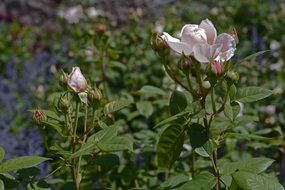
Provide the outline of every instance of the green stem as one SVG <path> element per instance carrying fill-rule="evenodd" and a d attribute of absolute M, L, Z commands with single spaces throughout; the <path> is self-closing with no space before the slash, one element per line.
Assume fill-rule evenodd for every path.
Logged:
<path fill-rule="evenodd" d="M 213 162 L 215 170 L 215 175 L 217 179 L 217 182 L 215 188 L 217 190 L 221 189 L 220 188 L 219 181 L 220 183 L 220 176 L 217 162 L 218 160 L 217 152 L 217 148 L 216 148 L 213 153 Z"/>
<path fill-rule="evenodd" d="M 78 120 L 78 116 L 80 107 L 79 104 L 80 103 L 77 99 L 76 101 L 76 105 L 75 118 L 75 123 L 73 131 L 73 135 L 72 148 L 72 152 L 73 154 L 76 150 L 76 146 L 77 142 L 76 143 L 77 134 Z M 78 174 L 76 170 L 76 164 L 75 159 L 72 159 L 71 169 L 73 176 L 72 174 L 73 178 L 74 186 L 75 190 L 79 190 L 80 188 L 80 182 Z"/>
<path fill-rule="evenodd" d="M 193 179 L 195 175 L 195 152 L 193 148 L 192 151 L 192 162 L 191 160 L 192 164 L 191 170 L 192 176 Z"/>
<path fill-rule="evenodd" d="M 211 92 L 211 99 L 213 112 L 215 115 L 216 112 L 216 108 L 214 96 L 214 87 L 212 87 Z"/>
<path fill-rule="evenodd" d="M 85 115 L 84 120 L 84 129 L 83 133 L 82 146 L 84 145 L 87 138 L 87 126 L 88 112 L 87 105 L 83 106 L 85 107 L 85 110 L 84 117 Z M 79 157 L 77 168 L 78 166 L 77 171 L 77 176 L 82 175 L 80 174 L 81 164 L 82 156 Z"/>
<path fill-rule="evenodd" d="M 79 120 L 78 116 L 80 107 L 79 104 L 80 103 L 77 99 L 76 101 L 76 105 L 75 120 L 75 124 L 73 134 L 73 141 L 75 144 L 76 140 L 77 132 L 78 122 L 78 118 Z"/>

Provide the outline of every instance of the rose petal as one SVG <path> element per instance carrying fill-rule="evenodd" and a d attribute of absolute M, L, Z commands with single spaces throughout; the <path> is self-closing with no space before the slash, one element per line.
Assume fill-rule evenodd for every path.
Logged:
<path fill-rule="evenodd" d="M 219 56 L 221 57 L 222 62 L 228 60 L 233 56 L 236 49 L 236 42 L 234 38 L 230 35 L 226 33 L 221 33 L 217 38 L 215 43 L 217 44 L 221 44 L 222 46 L 221 52 Z"/>
<path fill-rule="evenodd" d="M 186 26 L 185 24 L 181 31 L 181 42 L 182 42 L 186 43 L 192 47 L 194 47 L 195 44 L 200 43 L 205 43 L 207 42 L 207 38 L 205 30 L 201 28 L 198 28 L 198 25 L 188 24 Z"/>
<path fill-rule="evenodd" d="M 194 45 L 193 52 L 194 50 L 194 55 L 195 59 L 202 63 L 205 63 L 210 62 L 218 56 L 222 47 L 220 44 L 208 45 L 210 44 L 199 44 L 195 46 Z"/>
<path fill-rule="evenodd" d="M 174 51 L 181 54 L 184 53 L 186 55 L 190 55 L 192 52 L 192 47 L 185 43 L 179 41 L 178 39 L 171 36 L 167 33 L 164 32 L 162 37 L 173 51 Z"/>
<path fill-rule="evenodd" d="M 207 38 L 207 42 L 211 45 L 214 44 L 217 37 L 217 32 L 214 26 L 210 20 L 208 19 L 203 20 L 200 24 L 199 27 L 199 28 L 203 28 L 205 30 Z"/>

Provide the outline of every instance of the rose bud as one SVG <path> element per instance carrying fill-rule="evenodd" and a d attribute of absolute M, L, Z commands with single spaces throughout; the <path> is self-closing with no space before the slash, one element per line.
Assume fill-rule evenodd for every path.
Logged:
<path fill-rule="evenodd" d="M 37 109 L 34 111 L 33 118 L 34 122 L 38 125 L 40 126 L 43 122 L 47 120 L 47 117 L 46 116 L 41 109 Z"/>
<path fill-rule="evenodd" d="M 67 113 L 69 108 L 70 104 L 68 99 L 62 96 L 61 96 L 58 101 L 58 105 L 57 105 L 60 110 L 64 113 Z"/>
<path fill-rule="evenodd" d="M 152 34 L 151 41 L 151 46 L 154 51 L 158 52 L 158 54 L 162 56 L 162 55 L 166 55 L 169 51 L 169 48 L 165 41 L 164 37 L 163 36 L 159 36 L 157 33 L 153 33 L 155 34 Z"/>
<path fill-rule="evenodd" d="M 84 92 L 87 88 L 87 82 L 85 78 L 82 74 L 79 67 L 73 67 L 72 72 L 69 74 L 67 82 L 69 87 L 76 93 Z"/>
<path fill-rule="evenodd" d="M 237 73 L 233 71 L 228 71 L 226 74 L 227 78 L 228 78 L 233 81 L 236 82 L 239 80 L 239 76 L 238 73 Z"/>
<path fill-rule="evenodd" d="M 91 89 L 88 91 L 88 98 L 90 102 L 96 102 L 101 100 L 102 98 L 102 93 L 99 88 L 95 87 Z"/>
<path fill-rule="evenodd" d="M 61 85 L 64 89 L 65 88 L 67 87 L 67 83 L 68 77 L 67 75 L 63 70 L 61 75 L 60 76 L 59 81 L 60 87 Z"/>

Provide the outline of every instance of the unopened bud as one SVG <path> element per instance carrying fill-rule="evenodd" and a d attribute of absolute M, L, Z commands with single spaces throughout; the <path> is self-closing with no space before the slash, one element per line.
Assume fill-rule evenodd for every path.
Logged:
<path fill-rule="evenodd" d="M 239 80 L 239 76 L 238 73 L 237 73 L 233 71 L 228 71 L 226 74 L 227 77 L 233 81 L 236 82 Z"/>
<path fill-rule="evenodd" d="M 66 73 L 63 71 L 62 72 L 61 76 L 60 74 L 59 82 L 60 86 L 62 86 L 64 88 L 68 87 L 67 86 L 68 77 Z"/>
<path fill-rule="evenodd" d="M 182 70 L 187 72 L 190 71 L 190 70 L 193 66 L 194 65 L 194 61 L 193 61 L 194 59 L 190 56 L 186 56 L 183 52 L 182 54 L 179 65 Z"/>
<path fill-rule="evenodd" d="M 212 61 L 211 66 L 212 72 L 218 75 L 222 73 L 223 73 L 223 69 L 222 64 L 219 60 L 213 60 L 213 63 Z"/>
<path fill-rule="evenodd" d="M 169 50 L 168 46 L 163 38 L 156 33 L 154 33 L 153 35 L 152 33 L 151 42 L 151 46 L 153 50 L 159 53 L 159 55 L 164 55 L 169 52 Z"/>
<path fill-rule="evenodd" d="M 68 99 L 62 96 L 61 96 L 58 101 L 58 107 L 63 113 L 67 113 L 68 109 L 69 109 L 70 103 Z"/>
<path fill-rule="evenodd" d="M 87 88 L 87 82 L 84 76 L 83 76 L 79 67 L 73 67 L 72 72 L 69 74 L 67 82 L 68 86 L 76 93 L 84 92 Z"/>
<path fill-rule="evenodd" d="M 202 85 L 205 89 L 209 89 L 211 86 L 210 82 L 208 81 L 204 81 L 203 80 Z"/>
<path fill-rule="evenodd" d="M 38 125 L 40 126 L 43 122 L 47 120 L 47 117 L 46 116 L 41 109 L 37 109 L 34 111 L 33 118 L 34 122 Z"/>
<path fill-rule="evenodd" d="M 95 87 L 91 89 L 88 91 L 88 100 L 91 102 L 97 102 L 101 100 L 102 98 L 102 93 L 99 88 Z"/>

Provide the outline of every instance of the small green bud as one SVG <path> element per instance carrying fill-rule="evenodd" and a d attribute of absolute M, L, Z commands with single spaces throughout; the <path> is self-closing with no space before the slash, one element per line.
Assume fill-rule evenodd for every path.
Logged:
<path fill-rule="evenodd" d="M 43 122 L 47 120 L 47 117 L 46 116 L 41 109 L 37 109 L 34 111 L 33 118 L 34 122 L 38 125 L 40 125 L 38 126 L 42 125 Z"/>
<path fill-rule="evenodd" d="M 61 96 L 58 101 L 58 107 L 63 113 L 67 113 L 68 109 L 69 109 L 70 103 L 68 99 L 63 96 Z"/>
<path fill-rule="evenodd" d="M 239 80 L 239 76 L 237 72 L 232 71 L 228 71 L 226 74 L 227 77 L 233 81 L 236 82 Z"/>
<path fill-rule="evenodd" d="M 203 81 L 202 84 L 203 88 L 208 89 L 212 86 L 211 85 L 209 81 Z"/>
<path fill-rule="evenodd" d="M 194 63 L 195 65 L 194 58 L 190 56 L 186 56 L 183 52 L 179 63 L 179 67 L 185 72 L 189 72 L 192 67 L 193 69 Z"/>
<path fill-rule="evenodd" d="M 151 46 L 154 51 L 158 52 L 158 54 L 162 56 L 167 54 L 169 51 L 169 50 L 168 46 L 163 38 L 156 33 L 154 33 L 153 35 L 152 33 L 151 42 Z"/>
<path fill-rule="evenodd" d="M 102 98 L 102 93 L 99 88 L 95 87 L 91 89 L 88 91 L 88 100 L 91 102 L 97 102 L 101 100 Z"/>
<path fill-rule="evenodd" d="M 60 86 L 64 88 L 67 88 L 67 84 L 68 76 L 67 75 L 63 70 L 61 76 L 60 74 L 59 82 Z"/>

